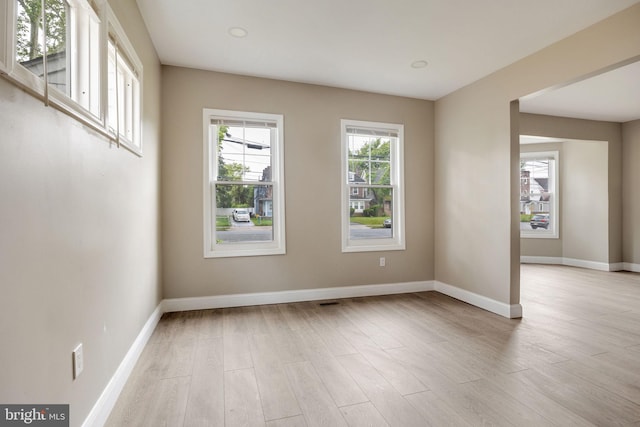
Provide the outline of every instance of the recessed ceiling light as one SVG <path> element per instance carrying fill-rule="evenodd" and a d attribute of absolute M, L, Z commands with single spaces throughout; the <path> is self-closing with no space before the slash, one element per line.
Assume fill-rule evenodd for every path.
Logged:
<path fill-rule="evenodd" d="M 247 36 L 249 32 L 245 29 L 240 27 L 232 27 L 228 29 L 228 33 L 232 36 L 238 38 L 243 38 Z"/>
<path fill-rule="evenodd" d="M 425 68 L 428 64 L 428 62 L 424 60 L 417 60 L 411 63 L 411 67 L 416 69 Z"/>

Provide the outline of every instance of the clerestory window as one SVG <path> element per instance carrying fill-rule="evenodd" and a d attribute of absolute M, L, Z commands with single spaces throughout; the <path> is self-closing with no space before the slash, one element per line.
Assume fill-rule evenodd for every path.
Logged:
<path fill-rule="evenodd" d="M 95 119 L 99 120 L 101 115 L 100 63 L 100 37 L 101 21 L 91 4 L 84 0 L 46 0 L 42 9 L 43 2 L 38 0 L 16 0 L 15 43 L 15 62 L 18 66 L 14 71 L 23 78 L 28 85 L 43 89 L 47 98 L 62 103 L 75 110 L 79 110 Z"/>
<path fill-rule="evenodd" d="M 107 81 L 108 89 L 108 129 L 116 138 L 118 142 L 125 145 L 138 154 L 142 154 L 141 123 L 140 117 L 141 111 L 141 89 L 142 65 L 121 27 L 114 18 L 109 20 L 108 44 L 108 77 Z"/>
<path fill-rule="evenodd" d="M 44 100 L 45 105 L 52 105 L 136 153 L 142 154 L 141 131 L 142 65 L 126 35 L 107 3 L 90 0 L 5 0 L 0 5 L 0 67 L 0 75 Z"/>

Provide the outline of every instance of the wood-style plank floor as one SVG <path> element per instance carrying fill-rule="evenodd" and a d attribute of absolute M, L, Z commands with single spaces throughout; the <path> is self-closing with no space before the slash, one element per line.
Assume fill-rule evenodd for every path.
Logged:
<path fill-rule="evenodd" d="M 435 292 L 341 300 L 330 306 L 315 302 L 171 313 L 165 314 L 141 356 L 106 425 L 111 426 L 480 426 L 640 426 L 640 274 L 610 273 L 559 266 L 523 265 L 521 284 L 524 319 L 514 320 L 503 318 Z"/>

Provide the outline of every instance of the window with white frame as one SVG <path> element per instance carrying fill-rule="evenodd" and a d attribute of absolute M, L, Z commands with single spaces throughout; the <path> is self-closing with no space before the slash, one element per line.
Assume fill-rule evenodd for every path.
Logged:
<path fill-rule="evenodd" d="M 141 154 L 141 91 L 142 65 L 115 16 L 107 3 L 89 0 L 3 0 L 0 4 L 0 21 L 3 25 L 0 31 L 0 74 L 44 100 L 45 104 L 56 107 L 137 153 Z"/>
<path fill-rule="evenodd" d="M 141 101 L 141 85 L 142 65 L 121 27 L 115 19 L 109 19 L 110 24 L 108 36 L 108 77 L 107 81 L 108 91 L 108 129 L 116 136 L 116 140 L 138 153 L 142 153 L 140 121 Z"/>
<path fill-rule="evenodd" d="M 14 58 L 17 65 L 13 72 L 22 77 L 26 83 L 43 88 L 48 99 L 55 100 L 72 108 L 83 110 L 98 120 L 101 116 L 100 65 L 100 31 L 101 21 L 91 4 L 84 0 L 45 0 L 43 9 L 41 0 L 16 0 L 15 43 Z"/>
<path fill-rule="evenodd" d="M 283 115 L 211 109 L 205 109 L 203 113 L 204 133 L 204 257 L 215 257 L 271 255 L 285 253 L 284 171 L 283 158 Z"/>
<path fill-rule="evenodd" d="M 341 133 L 342 165 L 341 169 L 342 197 L 341 209 L 342 227 L 342 252 L 397 250 L 405 250 L 404 221 L 404 190 L 403 125 L 342 119 L 341 124 Z"/>
<path fill-rule="evenodd" d="M 520 158 L 520 223 L 521 237 L 532 238 L 557 238 L 559 234 L 558 208 L 559 204 L 558 151 L 551 152 L 539 152 L 521 153 Z"/>

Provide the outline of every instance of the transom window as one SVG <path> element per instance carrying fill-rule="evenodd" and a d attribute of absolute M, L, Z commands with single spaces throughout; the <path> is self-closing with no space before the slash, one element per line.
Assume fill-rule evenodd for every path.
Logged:
<path fill-rule="evenodd" d="M 140 155 L 142 151 L 140 118 L 141 106 L 141 85 L 142 65 L 135 52 L 125 36 L 123 30 L 115 20 L 110 20 L 110 25 L 108 37 L 108 117 L 108 127 L 111 134 L 115 135 L 117 141 Z"/>
<path fill-rule="evenodd" d="M 101 22 L 95 10 L 85 0 L 46 0 L 44 12 L 41 0 L 17 0 L 15 61 L 39 79 L 47 79 L 46 91 L 51 90 L 50 97 L 64 100 L 58 95 L 63 94 L 98 119 L 101 113 L 100 86 L 100 28 Z"/>
<path fill-rule="evenodd" d="M 405 248 L 404 237 L 403 139 L 403 125 L 347 120 L 341 120 L 342 134 L 342 251 L 347 252 L 387 250 L 400 250 Z"/>
<path fill-rule="evenodd" d="M 205 141 L 205 180 L 204 184 L 205 214 L 205 257 L 239 256 L 285 254 L 284 222 L 283 157 L 282 115 L 204 109 Z"/>
<path fill-rule="evenodd" d="M 4 0 L 0 9 L 0 62 L 0 75 L 28 90 L 32 94 L 43 99 L 45 104 L 59 109 L 134 152 L 142 154 L 141 134 L 142 64 L 107 2 L 92 0 Z"/>

